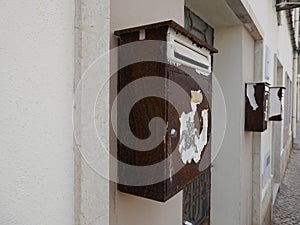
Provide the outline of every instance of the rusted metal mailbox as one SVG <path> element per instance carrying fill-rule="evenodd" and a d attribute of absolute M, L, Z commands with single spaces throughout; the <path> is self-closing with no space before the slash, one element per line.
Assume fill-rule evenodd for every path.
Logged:
<path fill-rule="evenodd" d="M 269 106 L 268 108 L 269 102 L 269 84 L 265 82 L 260 82 L 262 83 L 247 83 L 245 86 L 245 130 L 247 131 L 262 132 L 266 130 L 267 128 L 267 124 L 269 116 Z"/>
<path fill-rule="evenodd" d="M 282 121 L 283 104 L 285 87 L 270 87 L 269 106 L 269 121 Z"/>
<path fill-rule="evenodd" d="M 210 165 L 211 104 L 211 54 L 218 51 L 202 41 L 173 21 L 167 21 L 118 31 L 114 33 L 119 39 L 119 64 L 118 79 L 118 127 L 117 131 L 118 145 L 118 189 L 123 192 L 163 202 L 169 199 L 202 174 Z"/>

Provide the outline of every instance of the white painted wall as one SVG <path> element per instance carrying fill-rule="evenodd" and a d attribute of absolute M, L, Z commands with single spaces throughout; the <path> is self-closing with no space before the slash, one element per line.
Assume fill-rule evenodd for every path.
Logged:
<path fill-rule="evenodd" d="M 162 225 L 166 225 L 173 224 L 182 225 L 182 192 L 181 192 L 170 199 L 167 202 L 163 203 L 142 198 L 119 192 L 118 191 L 117 197 L 116 220 L 116 224 L 121 225 L 140 225 L 138 224 L 147 225 L 151 225 L 155 224 Z"/>
<path fill-rule="evenodd" d="M 74 149 L 76 157 L 75 172 L 75 217 L 76 225 L 109 225 L 109 209 L 110 205 L 109 198 L 109 142 L 110 138 L 109 131 L 109 69 L 110 13 L 110 0 L 76 0 L 76 22 L 75 49 L 76 69 L 75 73 L 74 86 L 76 85 L 74 114 L 75 134 L 75 142 Z"/>
<path fill-rule="evenodd" d="M 234 224 L 240 224 L 241 187 L 241 171 L 240 156 L 242 145 L 241 133 L 244 121 L 242 108 L 243 100 L 243 79 L 242 75 L 243 71 L 242 65 L 243 61 L 242 50 L 242 36 L 243 26 L 231 26 L 233 27 L 220 28 L 215 30 L 215 46 L 220 52 L 214 56 L 214 74 L 220 85 L 224 94 L 227 114 L 227 125 L 224 140 L 219 153 L 213 162 L 211 192 L 211 222 L 213 225 Z M 212 118 L 218 117 L 218 112 L 214 107 L 218 99 L 213 97 Z M 218 127 L 213 125 L 212 134 L 212 138 L 217 131 Z M 212 145 L 212 150 L 216 152 L 216 144 L 213 140 Z"/>
<path fill-rule="evenodd" d="M 269 1 L 265 0 L 261 1 L 255 0 L 244 0 L 242 1 L 250 7 L 253 11 L 254 15 L 257 17 L 259 24 L 262 28 L 264 35 L 264 52 L 266 44 L 270 49 L 271 54 L 270 57 L 270 79 L 266 80 L 263 73 L 257 79 L 262 81 L 263 80 L 269 82 L 271 86 L 276 85 L 274 74 L 277 74 L 275 70 L 274 71 L 276 62 L 274 62 L 275 57 L 273 56 L 276 54 L 283 67 L 283 71 L 285 71 L 289 74 L 292 74 L 293 64 L 292 57 L 293 59 L 293 52 L 290 39 L 290 34 L 288 26 L 288 23 L 285 12 L 281 12 L 281 24 L 283 25 L 278 26 L 277 14 L 274 1 Z M 263 174 L 265 173 L 266 169 L 264 165 L 264 162 L 266 155 L 270 154 L 272 159 L 272 138 L 277 138 L 279 138 L 275 135 L 272 137 L 272 123 L 268 121 L 268 129 L 261 134 L 261 150 L 260 163 L 261 171 L 259 175 L 263 180 Z M 265 187 L 261 186 L 260 188 L 261 194 L 261 222 L 268 207 L 267 202 L 269 201 L 266 196 L 270 196 L 271 189 L 271 181 L 272 177 L 270 175 L 269 182 Z M 286 161 L 286 155 L 280 160 Z M 265 66 L 265 58 L 262 66 Z M 282 136 L 284 131 L 280 131 Z M 263 68 L 263 72 L 265 71 L 265 68 Z M 265 57 L 265 51 L 263 56 Z"/>
<path fill-rule="evenodd" d="M 1 111 L 0 122 L 0 144 L 1 148 L 0 165 L 0 224 L 11 225 L 31 225 L 35 224 L 56 225 L 69 225 L 74 224 L 74 193 L 73 188 L 74 172 L 72 122 L 72 115 L 74 60 L 73 39 L 74 1 L 70 0 L 63 1 L 59 0 L 4 1 L 0 1 L 0 26 L 2 31 L 0 38 L 0 107 Z"/>
<path fill-rule="evenodd" d="M 127 28 L 164 21 L 169 20 L 173 20 L 179 24 L 184 25 L 184 0 L 166 0 L 162 1 L 158 0 L 149 1 L 141 0 L 142 1 L 134 0 L 129 0 L 125 1 L 119 0 L 111 0 L 111 31 Z M 126 8 L 126 10 L 123 9 Z"/>
<path fill-rule="evenodd" d="M 241 131 L 242 145 L 240 151 L 240 160 L 241 168 L 240 166 L 241 180 L 241 207 L 240 224 L 252 225 L 252 198 L 253 194 L 252 189 L 252 150 L 253 132 L 244 132 L 244 123 L 242 123 Z M 243 28 L 242 35 L 242 62 L 243 79 L 243 83 L 252 82 L 254 78 L 254 40 L 247 31 L 247 30 Z M 242 113 L 242 121 L 245 121 L 245 97 L 242 97 L 241 111 Z M 246 96 L 243 89 L 242 96 Z"/>
<path fill-rule="evenodd" d="M 280 57 L 279 55 L 280 60 L 284 66 L 285 70 L 290 74 L 292 74 L 292 70 L 293 62 L 291 59 L 292 55 L 292 48 L 290 39 L 289 34 L 285 12 L 281 12 L 282 25 L 280 26 L 277 25 L 277 14 L 275 6 L 275 1 L 263 0 L 242 0 L 252 11 L 256 17 L 259 24 L 263 30 L 264 35 L 263 39 L 265 44 L 269 46 L 271 51 L 271 74 L 274 74 L 274 55 L 279 49 Z"/>

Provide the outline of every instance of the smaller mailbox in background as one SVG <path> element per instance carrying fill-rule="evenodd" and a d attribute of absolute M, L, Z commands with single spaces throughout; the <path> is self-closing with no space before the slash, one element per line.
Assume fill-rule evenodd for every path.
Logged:
<path fill-rule="evenodd" d="M 283 87 L 270 87 L 269 106 L 269 121 L 282 121 L 282 118 L 284 94 L 285 88 Z"/>
<path fill-rule="evenodd" d="M 265 82 L 260 82 L 262 83 L 247 83 L 245 86 L 245 131 L 264 132 L 267 128 L 267 122 L 269 118 L 268 101 L 269 103 L 269 84 Z"/>

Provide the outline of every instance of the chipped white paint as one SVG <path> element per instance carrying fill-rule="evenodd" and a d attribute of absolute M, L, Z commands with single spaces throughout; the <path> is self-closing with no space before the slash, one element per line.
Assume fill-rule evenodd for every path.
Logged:
<path fill-rule="evenodd" d="M 202 131 L 199 135 L 199 131 L 195 127 L 195 118 L 198 118 L 197 107 L 203 101 L 203 97 L 202 93 L 199 89 L 198 91 L 191 91 L 191 105 L 192 111 L 187 114 L 183 112 L 181 115 L 180 120 L 181 125 L 180 126 L 180 138 L 179 151 L 181 155 L 182 162 L 185 164 L 187 163 L 191 163 L 192 159 L 196 163 L 200 162 L 202 150 L 207 143 L 208 121 L 208 109 L 203 110 L 201 113 L 203 127 Z"/>
<path fill-rule="evenodd" d="M 195 156 L 197 156 L 199 157 L 193 160 L 196 162 L 196 163 L 200 161 L 201 153 L 208 141 L 207 135 L 208 131 L 208 109 L 206 109 L 202 111 L 201 114 L 203 122 L 203 129 L 200 135 L 198 136 L 196 136 L 196 140 L 195 141 L 197 146 L 200 153 Z"/>
<path fill-rule="evenodd" d="M 269 118 L 274 116 L 281 115 L 282 107 L 280 99 L 278 95 L 280 88 L 270 88 L 269 103 Z"/>
<path fill-rule="evenodd" d="M 270 90 L 268 86 L 265 86 L 265 90 L 266 106 L 264 112 L 264 120 L 267 121 L 268 121 L 269 117 L 269 90 Z"/>
<path fill-rule="evenodd" d="M 139 32 L 139 40 L 145 40 L 146 36 L 145 29 L 141 30 Z"/>
<path fill-rule="evenodd" d="M 265 92 L 269 92 L 270 88 L 270 87 L 266 85 L 265 88 Z"/>
<path fill-rule="evenodd" d="M 256 84 L 247 84 L 247 89 L 246 87 L 247 91 L 246 89 L 247 93 L 246 91 L 247 97 L 248 99 L 250 104 L 254 111 L 258 108 L 258 105 L 255 98 L 255 92 L 254 85 Z"/>
<path fill-rule="evenodd" d="M 181 64 L 177 62 L 173 61 L 169 59 L 168 58 L 168 63 L 171 65 L 178 67 L 182 65 Z"/>
<path fill-rule="evenodd" d="M 170 159 L 170 166 L 169 173 L 170 181 L 171 185 L 173 181 L 173 174 L 174 170 L 172 165 L 172 161 Z"/>
<path fill-rule="evenodd" d="M 201 74 L 202 74 L 204 73 L 200 70 L 199 69 L 195 69 L 196 73 Z"/>

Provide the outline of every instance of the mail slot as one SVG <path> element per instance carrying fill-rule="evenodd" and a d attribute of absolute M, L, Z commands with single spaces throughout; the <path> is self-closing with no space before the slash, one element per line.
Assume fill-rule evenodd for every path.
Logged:
<path fill-rule="evenodd" d="M 265 82 L 260 82 L 262 83 L 247 83 L 245 86 L 245 130 L 247 131 L 262 132 L 266 130 L 267 128 L 267 124 L 269 117 L 269 84 Z"/>
<path fill-rule="evenodd" d="M 215 48 L 202 41 L 173 21 L 167 21 L 159 23 L 121 30 L 114 33 L 119 39 L 118 104 L 117 128 L 118 148 L 118 189 L 123 192 L 163 202 L 170 198 L 201 175 L 205 169 L 210 166 L 211 142 L 211 89 L 212 85 L 211 70 L 211 54 L 217 52 Z"/>

